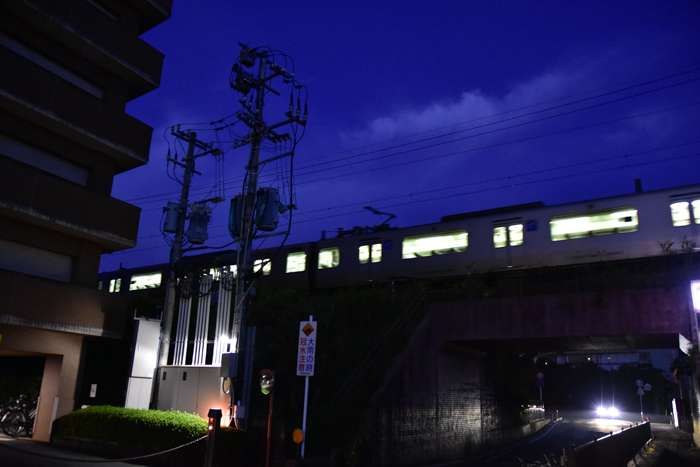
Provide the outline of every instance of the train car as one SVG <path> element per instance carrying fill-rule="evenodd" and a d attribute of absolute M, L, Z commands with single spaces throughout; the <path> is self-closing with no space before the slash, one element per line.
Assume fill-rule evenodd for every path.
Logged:
<path fill-rule="evenodd" d="M 535 203 L 446 216 L 436 223 L 402 228 L 365 229 L 357 228 L 342 233 L 337 237 L 299 244 L 255 250 L 255 268 L 258 285 L 299 289 L 331 288 L 408 278 L 434 278 L 460 276 L 472 273 L 519 268 L 537 268 L 655 256 L 677 252 L 695 252 L 700 244 L 700 184 L 551 206 Z M 166 278 L 167 265 L 155 266 L 102 274 L 103 287 L 113 290 L 118 279 L 131 291 L 155 286 L 156 277 Z M 235 271 L 236 252 L 220 252 L 183 259 L 190 269 L 202 271 L 223 266 Z"/>
<path fill-rule="evenodd" d="M 537 268 L 636 258 L 697 250 L 700 218 L 700 185 L 688 186 L 551 206 L 537 203 L 448 216 L 437 223 L 404 228 L 369 231 L 354 229 L 355 233 L 311 243 L 289 247 L 270 262 L 270 284 L 299 287 L 303 284 L 320 288 L 337 287 L 402 278 L 430 278 L 459 276 L 474 272 L 518 268 Z"/>

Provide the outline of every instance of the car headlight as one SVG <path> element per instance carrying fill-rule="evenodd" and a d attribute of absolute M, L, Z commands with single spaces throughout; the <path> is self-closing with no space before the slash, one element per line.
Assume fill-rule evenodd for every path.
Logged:
<path fill-rule="evenodd" d="M 599 406 L 596 411 L 597 415 L 603 417 L 607 415 L 608 415 L 608 409 L 602 406 Z"/>

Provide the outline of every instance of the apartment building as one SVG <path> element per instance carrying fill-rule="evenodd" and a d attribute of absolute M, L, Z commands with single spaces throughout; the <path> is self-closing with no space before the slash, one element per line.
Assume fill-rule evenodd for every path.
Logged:
<path fill-rule="evenodd" d="M 49 440 L 52 420 L 76 408 L 87 339 L 121 338 L 124 328 L 126 306 L 122 298 L 96 289 L 98 269 L 101 254 L 130 248 L 136 245 L 140 209 L 110 196 L 114 176 L 147 163 L 153 129 L 125 113 L 126 103 L 159 87 L 163 56 L 138 36 L 169 18 L 173 0 L 3 0 L 0 4 L 0 297 L 0 356 L 44 356 L 45 362 L 34 439 Z"/>

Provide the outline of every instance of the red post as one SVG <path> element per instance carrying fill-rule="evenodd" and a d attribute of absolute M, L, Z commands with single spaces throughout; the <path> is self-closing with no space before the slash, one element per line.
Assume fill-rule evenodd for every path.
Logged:
<path fill-rule="evenodd" d="M 273 408 L 273 404 L 274 390 L 270 394 L 269 412 L 268 417 L 267 439 L 266 454 L 266 462 L 264 466 L 269 467 L 270 454 L 271 446 L 271 428 Z"/>

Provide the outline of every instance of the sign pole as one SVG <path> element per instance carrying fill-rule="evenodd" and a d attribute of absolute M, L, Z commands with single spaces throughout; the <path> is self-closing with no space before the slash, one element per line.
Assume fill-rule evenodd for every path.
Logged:
<path fill-rule="evenodd" d="M 308 399 L 309 377 L 314 375 L 316 351 L 316 333 L 317 323 L 313 321 L 313 316 L 309 316 L 309 321 L 300 323 L 298 352 L 296 376 L 305 376 L 305 382 L 302 429 L 303 437 L 301 441 L 301 457 L 303 460 L 305 452 L 307 415 Z"/>
<path fill-rule="evenodd" d="M 309 376 L 306 376 L 305 379 L 304 402 L 303 411 L 303 415 L 302 430 L 304 434 L 306 433 L 307 411 L 308 396 L 309 380 Z M 306 440 L 306 436 L 305 435 L 301 445 L 301 458 L 304 459 L 305 444 Z"/>

